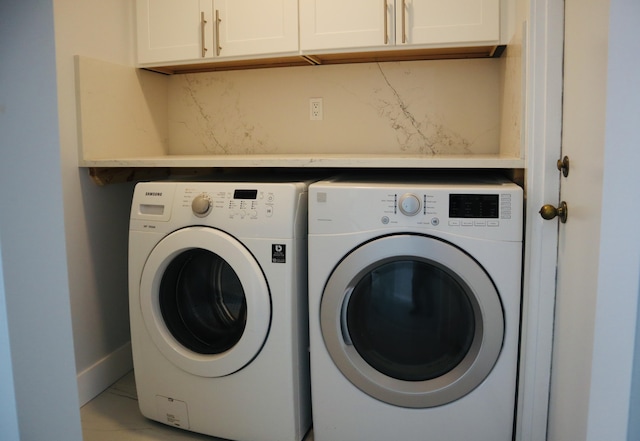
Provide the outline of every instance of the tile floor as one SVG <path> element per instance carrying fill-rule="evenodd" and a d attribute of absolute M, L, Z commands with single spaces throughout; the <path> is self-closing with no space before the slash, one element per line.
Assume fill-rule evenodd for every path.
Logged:
<path fill-rule="evenodd" d="M 146 419 L 139 412 L 133 372 L 130 372 L 97 397 L 82 407 L 81 411 L 82 429 L 84 441 L 223 441 L 218 438 L 203 435 L 175 428 Z M 314 441 L 312 430 L 303 441 Z"/>

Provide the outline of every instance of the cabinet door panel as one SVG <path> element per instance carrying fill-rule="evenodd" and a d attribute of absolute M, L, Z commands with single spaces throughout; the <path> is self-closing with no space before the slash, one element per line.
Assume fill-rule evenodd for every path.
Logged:
<path fill-rule="evenodd" d="M 220 19 L 218 32 L 221 57 L 270 54 L 274 53 L 293 52 L 298 50 L 298 12 L 296 0 L 270 0 L 266 1 L 246 0 L 216 0 L 214 5 L 219 14 Z"/>
<path fill-rule="evenodd" d="M 404 26 L 404 32 L 407 44 L 415 45 L 426 44 L 470 43 L 481 42 L 497 42 L 500 36 L 499 32 L 500 14 L 500 0 L 398 0 L 397 26 L 398 32 L 397 41 L 401 44 L 403 28 L 402 21 L 403 8 L 405 13 Z"/>
<path fill-rule="evenodd" d="M 213 57 L 213 27 L 211 22 L 212 0 L 137 0 L 136 5 L 136 11 L 138 46 L 138 63 L 168 62 L 202 58 L 203 48 L 203 42 L 207 49 L 205 57 Z M 201 15 L 204 11 L 206 24 L 201 23 Z"/>
<path fill-rule="evenodd" d="M 300 44 L 302 50 L 318 50 L 372 47 L 385 45 L 385 14 L 387 19 L 388 35 L 393 35 L 393 0 L 351 0 L 347 1 L 339 0 L 300 0 Z"/>

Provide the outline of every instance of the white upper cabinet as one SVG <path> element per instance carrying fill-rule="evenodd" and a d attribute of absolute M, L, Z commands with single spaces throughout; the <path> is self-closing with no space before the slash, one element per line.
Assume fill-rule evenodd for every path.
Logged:
<path fill-rule="evenodd" d="M 202 58 L 209 58 L 213 56 L 213 33 L 212 16 L 213 6 L 211 0 L 136 0 L 137 37 L 138 41 L 137 61 L 142 64 L 147 63 L 188 60 Z"/>
<path fill-rule="evenodd" d="M 297 0 L 136 0 L 138 51 L 138 63 L 144 65 L 189 62 L 211 62 L 219 59 L 266 56 L 287 53 L 298 52 L 298 9 Z"/>
<path fill-rule="evenodd" d="M 482 43 L 497 43 L 500 38 L 500 0 L 396 0 L 396 44 L 410 44 L 414 45 L 431 44 L 454 44 L 458 45 Z"/>
<path fill-rule="evenodd" d="M 382 46 L 392 38 L 391 33 L 393 26 L 389 27 L 393 18 L 393 0 L 299 0 L 300 14 L 300 46 L 303 51 L 325 50 L 349 48 L 357 48 L 373 46 Z"/>
<path fill-rule="evenodd" d="M 218 0 L 214 2 L 215 11 L 218 15 L 219 37 L 219 52 L 221 56 L 263 55 L 294 52 L 298 52 L 298 0 Z"/>
<path fill-rule="evenodd" d="M 418 47 L 463 45 L 496 44 L 500 39 L 500 0 L 299 0 L 300 14 L 300 49 L 308 54 L 314 51 L 353 50 L 370 48 L 387 49 L 400 49 L 404 46 Z"/>

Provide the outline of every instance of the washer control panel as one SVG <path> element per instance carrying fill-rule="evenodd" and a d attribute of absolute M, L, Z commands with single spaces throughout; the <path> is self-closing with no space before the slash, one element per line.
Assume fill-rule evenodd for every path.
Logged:
<path fill-rule="evenodd" d="M 214 227 L 240 237 L 254 237 L 287 238 L 296 235 L 306 234 L 307 181 L 260 182 L 239 181 L 233 182 L 182 182 L 160 181 L 140 183 L 136 185 L 133 197 L 130 220 L 130 230 L 164 233 L 191 226 Z"/>
<path fill-rule="evenodd" d="M 243 220 L 259 219 L 265 217 L 273 217 L 276 200 L 275 192 L 246 187 L 212 189 L 212 191 L 204 192 L 197 188 L 185 187 L 183 197 L 182 206 L 186 207 L 190 206 L 194 215 L 203 218 L 214 212 L 218 217 L 222 216 L 230 219 Z"/>

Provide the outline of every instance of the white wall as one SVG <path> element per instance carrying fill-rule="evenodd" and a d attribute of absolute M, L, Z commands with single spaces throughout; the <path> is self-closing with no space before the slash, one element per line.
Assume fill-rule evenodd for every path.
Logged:
<path fill-rule="evenodd" d="M 606 91 L 605 143 L 602 208 L 596 310 L 594 323 L 593 356 L 589 388 L 587 441 L 638 439 L 638 414 L 630 414 L 631 392 L 638 396 L 638 390 L 632 390 L 632 373 L 634 358 L 640 277 L 640 232 L 637 221 L 640 216 L 640 174 L 637 169 L 640 162 L 640 133 L 638 129 L 638 118 L 640 114 L 640 33 L 637 28 L 640 18 L 640 3 L 636 0 L 610 0 Z"/>
<path fill-rule="evenodd" d="M 27 0 L 18 2 L 0 2 L 0 132 L 0 146 L 2 157 L 0 164 L 0 231 L 6 311 L 20 439 L 24 441 L 82 440 L 72 341 L 64 233 L 55 68 L 52 0 Z M 3 397 L 2 406 L 10 405 L 11 399 Z M 11 373 L 2 371 L 3 384 Z M 15 429 L 8 428 L 15 436 Z"/>
<path fill-rule="evenodd" d="M 13 441 L 19 439 L 19 433 L 16 404 L 16 400 L 11 354 L 6 305 L 6 299 L 4 285 L 4 279 L 2 269 L 2 265 L 0 265 L 0 394 L 3 398 L 0 408 L 0 433 L 2 433 L 6 441 Z M 2 253 L 2 248 L 0 242 L 0 257 Z"/>
<path fill-rule="evenodd" d="M 54 0 L 56 57 L 57 65 L 62 175 L 69 282 L 76 364 L 81 405 L 90 399 L 132 368 L 129 340 L 127 272 L 127 245 L 129 209 L 133 185 L 127 184 L 98 187 L 89 179 L 87 169 L 78 169 L 78 145 L 74 64 L 74 55 L 83 55 L 133 67 L 133 10 L 135 2 L 128 0 Z"/>
<path fill-rule="evenodd" d="M 640 420 L 636 416 L 640 414 L 640 319 L 640 301 L 638 301 L 638 307 L 636 313 L 636 321 L 635 344 L 633 366 L 631 386 L 630 403 L 628 416 L 629 420 L 628 434 L 627 439 L 632 440 L 640 439 Z M 640 285 L 638 295 L 640 299 Z"/>

